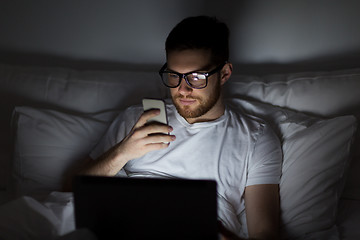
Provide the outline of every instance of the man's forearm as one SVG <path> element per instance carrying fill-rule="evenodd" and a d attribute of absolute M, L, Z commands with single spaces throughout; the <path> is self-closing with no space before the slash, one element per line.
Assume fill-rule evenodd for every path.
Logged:
<path fill-rule="evenodd" d="M 123 166 L 131 159 L 128 159 L 122 154 L 117 145 L 115 145 L 97 159 L 89 162 L 87 166 L 79 172 L 79 174 L 84 175 L 109 176 L 113 176 L 123 168 Z"/>
<path fill-rule="evenodd" d="M 75 175 L 83 175 L 106 176 L 114 176 L 119 171 L 120 171 L 127 161 L 122 155 L 118 153 L 118 149 L 114 146 L 115 147 L 111 148 L 97 159 L 95 160 L 89 157 L 79 166 L 74 169 L 69 173 L 65 179 L 63 184 L 62 191 L 68 192 L 72 191 L 72 180 Z"/>

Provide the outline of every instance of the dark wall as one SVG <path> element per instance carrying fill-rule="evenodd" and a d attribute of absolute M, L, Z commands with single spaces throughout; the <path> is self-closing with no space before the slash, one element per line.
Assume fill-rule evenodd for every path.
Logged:
<path fill-rule="evenodd" d="M 142 66 L 155 69 L 165 61 L 164 42 L 168 33 L 175 24 L 185 17 L 204 14 L 217 16 L 228 24 L 231 29 L 231 59 L 237 67 L 237 71 L 251 72 L 259 66 L 269 71 L 276 71 L 284 65 L 299 69 L 310 69 L 312 65 L 337 68 L 356 66 L 360 58 L 360 1 L 319 0 L 315 1 L 305 0 L 248 0 L 244 1 L 236 0 L 215 1 L 197 0 L 127 0 L 123 1 L 115 0 L 59 0 L 13 0 L 0 2 L 0 62 L 46 65 L 70 65 L 80 67 L 93 67 Z M 202 33 L 202 37 L 211 37 L 211 33 Z"/>

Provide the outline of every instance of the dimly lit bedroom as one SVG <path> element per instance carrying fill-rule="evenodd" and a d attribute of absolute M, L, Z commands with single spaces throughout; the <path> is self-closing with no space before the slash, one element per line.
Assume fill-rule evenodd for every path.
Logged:
<path fill-rule="evenodd" d="M 360 133 L 358 124 L 360 115 L 360 1 L 351 0 L 270 0 L 230 0 L 216 1 L 194 0 L 61 0 L 14 0 L 0 2 L 0 240 L 143 239 L 219 239 L 360 240 Z"/>

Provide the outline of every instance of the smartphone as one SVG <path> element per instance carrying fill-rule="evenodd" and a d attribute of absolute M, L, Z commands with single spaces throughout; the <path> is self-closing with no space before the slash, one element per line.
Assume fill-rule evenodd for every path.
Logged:
<path fill-rule="evenodd" d="M 162 123 L 168 125 L 168 123 L 166 109 L 164 100 L 160 99 L 152 99 L 146 98 L 142 100 L 142 102 L 144 111 L 152 109 L 160 109 L 160 114 L 148 120 L 148 122 L 150 122 L 154 121 Z"/>

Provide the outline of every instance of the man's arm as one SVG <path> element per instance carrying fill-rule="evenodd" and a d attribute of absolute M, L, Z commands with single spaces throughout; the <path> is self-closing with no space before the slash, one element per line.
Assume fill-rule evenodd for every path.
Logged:
<path fill-rule="evenodd" d="M 245 188 L 245 208 L 247 221 L 247 225 L 249 234 L 249 240 L 275 240 L 279 239 L 279 217 L 280 213 L 279 198 L 279 188 L 277 184 L 263 184 L 257 185 L 249 186 Z M 227 229 L 220 223 L 219 224 L 220 232 L 222 236 L 221 240 L 244 240 L 238 236 Z"/>
<path fill-rule="evenodd" d="M 81 169 L 74 174 L 71 175 L 64 185 L 64 190 L 70 191 L 71 187 L 72 177 L 77 174 L 86 175 L 113 176 L 122 169 L 127 162 L 131 160 L 142 156 L 151 151 L 158 150 L 168 147 L 168 143 L 175 140 L 175 136 L 166 134 L 163 133 L 171 132 L 172 128 L 167 125 L 156 123 L 147 124 L 147 120 L 159 114 L 160 110 L 150 110 L 143 113 L 128 135 L 120 142 L 114 145 L 97 159 L 95 160 L 88 158 Z"/>
<path fill-rule="evenodd" d="M 279 187 L 277 184 L 262 184 L 258 185 L 249 186 L 245 188 L 245 208 L 247 221 L 247 225 L 250 239 L 278 239 L 279 237 L 280 206 Z"/>

